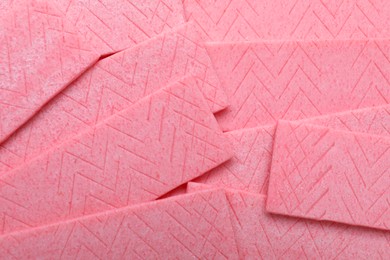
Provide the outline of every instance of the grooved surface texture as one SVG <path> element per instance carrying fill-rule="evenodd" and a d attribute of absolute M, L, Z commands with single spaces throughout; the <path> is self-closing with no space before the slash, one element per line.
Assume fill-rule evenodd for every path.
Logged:
<path fill-rule="evenodd" d="M 119 259 L 123 258 L 140 259 L 150 258 L 165 259 L 175 257 L 182 259 L 196 258 L 215 259 L 237 259 L 238 255 L 231 223 L 225 194 L 220 191 L 206 191 L 173 198 L 167 200 L 150 203 L 73 220 L 25 232 L 21 232 L 0 238 L 0 258 L 18 258 L 22 259 L 29 258 L 50 259 L 54 258 L 91 259 Z"/>
<path fill-rule="evenodd" d="M 385 137 L 333 130 L 327 127 L 315 126 L 308 124 L 296 122 L 280 121 L 277 127 L 273 152 L 269 185 L 267 205 L 267 210 L 272 212 L 321 220 L 331 220 L 356 225 L 385 229 L 390 229 L 390 139 Z"/>
<path fill-rule="evenodd" d="M 143 97 L 152 93 L 186 75 L 194 75 L 201 91 L 206 99 L 211 110 L 216 111 L 226 106 L 227 102 L 226 96 L 221 87 L 210 60 L 204 48 L 198 44 L 199 36 L 192 24 L 186 24 L 168 33 L 162 35 L 135 47 L 116 54 L 100 61 L 48 104 L 32 119 L 0 146 L 0 175 L 7 172 L 40 154 L 49 148 L 70 138 L 96 124 L 111 115 L 126 108 Z"/>
<path fill-rule="evenodd" d="M 219 165 L 231 157 L 231 145 L 220 130 L 214 117 L 192 78 L 188 78 L 180 82 L 176 83 L 144 99 L 125 110 L 114 115 L 76 138 L 57 147 L 3 176 L 0 180 L 0 224 L 1 232 L 5 233 L 16 230 L 45 224 L 93 213 L 156 199 L 167 192 Z"/>
<path fill-rule="evenodd" d="M 147 0 L 139 1 L 117 0 L 102 0 L 98 1 L 82 0 L 54 0 L 58 7 L 62 11 L 62 15 L 72 22 L 78 29 L 91 43 L 91 47 L 103 54 L 117 52 L 136 45 L 161 33 L 168 31 L 185 22 L 183 14 L 183 6 L 180 0 Z"/>
<path fill-rule="evenodd" d="M 234 154 L 233 158 L 227 162 L 194 180 L 194 181 L 220 187 L 232 188 L 267 195 L 269 174 L 271 163 L 275 125 L 233 131 L 225 133 L 232 141 Z M 305 119 L 299 122 L 320 125 L 339 130 L 365 133 L 390 137 L 390 105 L 385 106 L 348 111 L 341 113 L 327 115 L 314 118 Z"/>
<path fill-rule="evenodd" d="M 99 56 L 91 50 L 90 45 L 67 20 L 58 15 L 59 11 L 47 2 L 28 0 L 1 11 L 0 30 L 0 143 L 6 139 L 38 111 L 47 102 L 67 86 L 85 70 L 96 62 Z"/>
<path fill-rule="evenodd" d="M 226 194 L 231 211 L 231 219 L 236 238 L 240 259 L 352 259 L 365 259 L 369 258 L 378 259 L 387 259 L 390 255 L 388 249 L 390 242 L 390 234 L 385 231 L 357 227 L 336 223 L 310 220 L 271 214 L 265 211 L 266 197 L 262 195 L 233 190 L 228 190 Z M 189 193 L 207 190 L 212 190 L 213 188 L 207 185 L 190 182 L 187 189 Z"/>
<path fill-rule="evenodd" d="M 298 40 L 321 39 L 335 39 L 388 38 L 390 34 L 390 29 L 388 25 L 390 21 L 390 3 L 386 0 L 346 0 L 342 1 L 332 0 L 275 0 L 271 1 L 245 0 L 203 0 L 199 1 L 183 0 L 186 18 L 197 23 L 203 30 L 210 40 L 217 41 L 244 41 L 269 40 Z"/>
<path fill-rule="evenodd" d="M 218 120 L 223 130 L 226 131 L 274 123 L 279 119 L 293 120 L 367 107 L 383 105 L 390 103 L 390 40 L 361 40 L 357 41 L 286 42 L 238 43 L 216 44 L 209 44 L 207 48 L 215 68 L 230 102 L 230 107 L 218 114 Z"/>

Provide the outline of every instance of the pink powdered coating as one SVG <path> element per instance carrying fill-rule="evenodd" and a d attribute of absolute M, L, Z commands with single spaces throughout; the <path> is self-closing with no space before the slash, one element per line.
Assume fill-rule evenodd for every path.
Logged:
<path fill-rule="evenodd" d="M 225 133 L 232 143 L 233 147 L 234 157 L 225 163 L 196 179 L 194 181 L 220 187 L 232 188 L 254 193 L 267 194 L 268 182 L 271 163 L 272 151 L 275 129 L 275 124 L 268 126 L 239 130 Z M 331 114 L 318 117 L 305 119 L 300 121 L 301 122 L 325 126 L 330 128 L 342 130 L 366 133 L 375 135 L 390 136 L 390 105 L 377 107 L 343 112 L 344 113 Z"/>
<path fill-rule="evenodd" d="M 197 42 L 201 40 L 196 30 L 192 24 L 186 24 L 168 33 L 159 36 L 136 47 L 118 53 L 99 62 L 48 104 L 33 118 L 5 142 L 0 147 L 0 175 L 9 171 L 40 154 L 56 144 L 63 142 L 111 115 L 126 108 L 143 97 L 156 91 L 168 84 L 177 80 L 186 75 L 195 75 L 200 88 L 212 110 L 217 111 L 227 106 L 226 95 L 222 90 L 218 79 L 205 49 Z"/>
<path fill-rule="evenodd" d="M 223 130 L 228 131 L 244 128 L 274 123 L 279 119 L 294 120 L 344 111 L 387 104 L 390 102 L 390 55 L 390 40 L 360 40 L 358 41 L 278 42 L 209 44 L 207 48 L 215 68 L 230 102 L 230 106 L 219 114 L 217 118 Z"/>
<path fill-rule="evenodd" d="M 55 0 L 51 1 L 43 0 L 33 0 L 40 3 L 49 2 L 59 10 L 55 15 L 69 21 L 77 30 L 82 35 L 89 41 L 89 47 L 93 49 L 101 55 L 105 55 L 114 53 L 136 45 L 155 36 L 168 31 L 177 26 L 185 23 L 183 6 L 180 0 L 148 0 L 138 1 L 116 0 L 101 0 L 97 1 L 81 0 Z M 25 4 L 25 0 L 2 0 L 0 3 L 0 12 L 18 4 Z"/>
<path fill-rule="evenodd" d="M 389 38 L 390 30 L 388 25 L 390 21 L 390 3 L 386 0 L 348 0 L 344 1 L 330 0 L 301 0 L 297 1 L 285 0 L 262 1 L 240 0 L 204 0 L 200 1 L 184 0 L 183 3 L 187 20 L 196 22 L 203 30 L 211 41 L 237 41 L 280 40 L 338 39 Z"/>
<path fill-rule="evenodd" d="M 96 215 L 85 217 L 40 228 L 12 234 L 12 235 L 0 237 L 0 258 L 17 258 L 21 259 L 30 258 L 51 258 L 114 259 L 129 258 L 134 259 L 157 258 L 171 259 L 174 257 L 180 259 L 188 259 L 193 258 L 200 259 L 225 258 L 238 259 L 238 254 L 231 222 L 229 210 L 224 191 L 206 191 L 191 194 L 114 211 L 109 211 Z"/>
<path fill-rule="evenodd" d="M 85 37 L 91 41 L 91 46 L 103 54 L 118 52 L 130 47 L 132 47 L 161 33 L 169 31 L 175 27 L 184 24 L 183 6 L 180 0 L 147 0 L 139 1 L 117 0 L 102 0 L 98 1 L 80 0 L 54 0 L 66 18 L 72 22 Z"/>
<path fill-rule="evenodd" d="M 232 144 L 234 156 L 230 160 L 192 181 L 199 183 L 209 184 L 217 187 L 232 188 L 255 193 L 266 194 L 267 192 L 270 165 L 272 153 L 272 149 L 275 127 L 273 126 L 267 126 L 263 127 L 247 129 L 224 133 L 228 139 L 229 138 Z"/>
<path fill-rule="evenodd" d="M 279 121 L 276 131 L 270 175 L 267 204 L 267 210 L 274 213 L 310 218 L 318 220 L 329 220 L 351 224 L 390 230 L 390 138 L 365 134 L 333 130 L 327 127 L 316 126 L 300 122 Z"/>
<path fill-rule="evenodd" d="M 1 233 L 5 233 L 107 210 L 156 199 L 169 191 L 217 166 L 231 157 L 231 144 L 223 135 L 215 119 L 197 86 L 195 79 L 187 78 L 157 92 L 126 109 L 112 116 L 76 138 L 53 149 L 7 174 L 0 179 L 0 213 Z"/>
<path fill-rule="evenodd" d="M 5 140 L 39 110 L 46 103 L 72 82 L 77 77 L 96 62 L 99 57 L 90 47 L 88 43 L 67 20 L 58 15 L 59 11 L 54 8 L 50 3 L 30 0 L 1 11 L 0 34 L 0 143 Z"/>
<path fill-rule="evenodd" d="M 265 210 L 266 202 L 266 196 L 234 190 L 228 190 L 226 194 L 231 211 L 231 219 L 238 249 L 240 259 L 350 259 L 385 259 L 390 257 L 389 246 L 390 233 L 383 231 L 345 225 L 336 223 L 316 221 L 270 214 Z M 198 192 L 204 190 L 209 190 L 213 188 L 204 184 L 192 183 L 188 183 L 188 192 Z"/>

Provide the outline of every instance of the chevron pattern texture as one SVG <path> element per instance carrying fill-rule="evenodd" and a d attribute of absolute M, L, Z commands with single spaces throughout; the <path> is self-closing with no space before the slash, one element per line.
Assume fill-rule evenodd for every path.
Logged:
<path fill-rule="evenodd" d="M 120 52 L 101 61 L 55 98 L 46 106 L 31 120 L 0 146 L 0 174 L 5 174 L 24 162 L 28 161 L 51 147 L 68 139 L 108 117 L 136 102 L 140 99 L 179 79 L 184 75 L 195 75 L 200 88 L 209 105 L 213 111 L 217 111 L 227 105 L 227 99 L 216 74 L 212 67 L 211 62 L 204 48 L 197 44 L 199 36 L 192 25 L 188 24 L 176 30 L 144 43 L 135 48 Z M 153 59 L 157 56 L 164 57 L 158 61 Z"/>
<path fill-rule="evenodd" d="M 8 137 L 39 110 L 40 108 L 69 84 L 79 75 L 96 62 L 98 56 L 89 48 L 89 44 L 81 35 L 77 34 L 77 30 L 57 15 L 58 11 L 49 4 L 45 3 L 35 3 L 31 5 L 16 5 L 11 8 L 7 8 L 8 12 L 0 11 L 2 18 L 2 28 L 0 28 L 0 143 Z"/>
<path fill-rule="evenodd" d="M 390 259 L 390 1 L 386 0 L 0 0 L 0 259 L 290 259 Z"/>
<path fill-rule="evenodd" d="M 103 54 L 116 52 L 133 46 L 162 33 L 173 29 L 174 27 L 184 23 L 183 8 L 180 0 L 154 0 L 138 1 L 116 0 L 88 1 L 90 0 L 54 0 L 54 1 L 64 17 L 72 23 L 79 31 L 83 35 L 91 42 L 91 47 Z"/>
<path fill-rule="evenodd" d="M 386 40 L 376 40 L 370 41 L 362 40 L 360 41 L 328 41 L 315 43 L 301 42 L 261 43 L 209 45 L 208 50 L 231 104 L 227 109 L 218 115 L 218 120 L 225 131 L 273 123 L 280 119 L 294 120 L 347 110 L 388 104 L 390 100 L 390 61 L 389 57 L 390 49 L 390 42 Z"/>
<path fill-rule="evenodd" d="M 120 259 L 129 258 L 134 259 L 157 258 L 171 258 L 173 254 L 179 258 L 184 259 L 194 258 L 199 259 L 225 259 L 238 257 L 232 226 L 230 222 L 230 214 L 224 192 L 213 191 L 193 194 L 162 201 L 105 213 L 68 222 L 52 225 L 47 227 L 0 238 L 0 257 L 5 258 L 39 258 L 43 259 L 52 258 L 60 259 L 64 258 L 73 259 Z M 164 246 L 160 247 L 161 241 L 165 241 Z M 205 241 L 203 244 L 198 241 Z"/>
<path fill-rule="evenodd" d="M 187 20 L 196 22 L 203 30 L 210 40 L 219 41 L 237 41 L 276 40 L 308 40 L 319 39 L 388 38 L 390 34 L 390 29 L 387 25 L 390 21 L 390 3 L 385 0 L 288 0 L 262 1 L 240 0 L 205 0 L 199 1 L 183 0 L 184 7 Z"/>
<path fill-rule="evenodd" d="M 263 127 L 234 131 L 226 133 L 226 134 L 233 144 L 234 157 L 225 163 L 194 180 L 196 182 L 221 187 L 237 189 L 258 194 L 267 194 L 269 173 L 271 160 L 273 140 L 274 136 L 275 128 L 273 125 L 268 127 Z"/>
<path fill-rule="evenodd" d="M 228 188 L 240 190 L 253 193 L 267 195 L 268 193 L 269 179 L 276 125 L 260 127 L 234 131 L 225 133 L 233 143 L 234 157 L 222 165 L 217 167 L 209 172 L 194 180 L 194 182 Z M 381 136 L 385 136 L 390 137 L 390 105 L 385 106 L 349 111 L 340 113 L 321 116 L 314 118 L 305 119 L 298 121 L 301 123 L 317 125 L 344 131 L 357 132 Z"/>
<path fill-rule="evenodd" d="M 253 194 L 238 192 L 231 192 L 227 194 L 228 200 L 231 206 L 233 226 L 237 240 L 240 257 L 250 256 L 259 259 L 303 259 L 307 258 L 311 259 L 349 259 L 353 258 L 364 259 L 368 258 L 377 259 L 384 259 L 389 256 L 390 236 L 388 232 L 355 227 L 331 222 L 310 221 L 302 219 L 270 214 L 264 210 L 265 204 L 265 197 Z"/>
<path fill-rule="evenodd" d="M 348 111 L 335 114 L 326 115 L 314 118 L 304 119 L 299 122 L 306 123 L 324 126 L 334 129 L 346 131 L 365 133 L 381 136 L 390 136 L 390 105 L 386 105 L 375 107 Z"/>
<path fill-rule="evenodd" d="M 217 166 L 231 157 L 231 149 L 229 141 L 224 137 L 196 85 L 194 78 L 188 78 L 156 93 L 120 113 L 113 116 L 75 139 L 48 152 L 1 178 L 0 195 L 0 225 L 2 234 L 19 229 L 57 221 L 152 200 Z"/>
<path fill-rule="evenodd" d="M 344 132 L 334 131 L 328 128 L 280 121 L 276 132 L 267 205 L 268 211 L 335 221 L 357 225 L 386 229 L 390 229 L 390 185 L 389 181 L 390 171 L 390 139 L 377 136 L 373 136 Z"/>

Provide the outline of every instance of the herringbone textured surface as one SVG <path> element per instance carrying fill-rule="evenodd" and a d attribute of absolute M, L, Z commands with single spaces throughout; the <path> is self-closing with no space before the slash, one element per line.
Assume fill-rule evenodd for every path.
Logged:
<path fill-rule="evenodd" d="M 35 258 L 46 259 L 53 258 L 60 259 L 64 258 L 81 259 L 143 259 L 147 258 L 168 259 L 175 257 L 182 259 L 197 258 L 214 259 L 236 259 L 238 256 L 225 195 L 223 192 L 213 191 L 215 192 L 202 192 L 139 206 L 78 219 L 69 222 L 56 224 L 51 226 L 0 238 L 0 258 Z"/>
<path fill-rule="evenodd" d="M 183 7 L 180 0 L 147 0 L 143 1 L 109 0 L 93 1 L 85 0 L 54 0 L 64 17 L 72 23 L 91 43 L 91 47 L 102 54 L 113 53 L 136 45 L 159 34 L 170 30 L 179 25 L 184 23 Z"/>
<path fill-rule="evenodd" d="M 388 104 L 390 100 L 390 61 L 389 57 L 390 49 L 390 42 L 386 40 L 378 40 L 368 41 L 355 41 L 292 42 L 272 43 L 224 44 L 212 44 L 208 46 L 208 51 L 228 97 L 230 105 L 226 110 L 218 114 L 218 120 L 224 130 L 228 131 L 243 128 L 273 123 L 280 119 L 292 120 L 383 104 Z"/>
<path fill-rule="evenodd" d="M 253 194 L 233 192 L 227 194 L 228 200 L 232 209 L 231 215 L 237 243 L 239 248 L 240 258 L 267 259 L 379 259 L 386 259 L 390 257 L 390 253 L 388 249 L 390 245 L 390 237 L 388 232 L 357 227 L 329 222 L 321 222 L 281 216 L 269 214 L 265 210 L 265 197 Z"/>
<path fill-rule="evenodd" d="M 42 106 L 63 89 L 97 60 L 99 56 L 92 51 L 85 39 L 78 34 L 76 29 L 67 23 L 50 4 L 33 1 L 29 1 L 23 3 L 1 11 L 0 30 L 0 143 L 16 130 L 39 110 Z"/>
<path fill-rule="evenodd" d="M 293 0 L 256 1 L 250 0 L 205 0 L 199 1 L 183 0 L 186 17 L 189 20 L 198 23 L 210 40 L 219 41 L 229 41 L 284 40 L 332 39 L 367 38 L 389 38 L 390 30 L 388 26 L 390 19 L 390 3 L 385 0 Z"/>
<path fill-rule="evenodd" d="M 195 80 L 189 78 L 155 94 L 104 121 L 85 133 L 3 176 L 0 181 L 0 227 L 2 233 L 66 219 L 155 199 L 185 182 L 197 177 L 232 157 L 230 144 L 219 129 L 218 125 L 197 87 Z"/>
<path fill-rule="evenodd" d="M 225 134 L 231 141 L 233 145 L 233 150 L 234 154 L 233 158 L 205 174 L 194 180 L 194 182 L 202 183 L 219 187 L 233 188 L 259 194 L 267 194 L 270 165 L 272 153 L 272 148 L 275 129 L 274 125 L 264 127 L 234 131 L 225 133 Z"/>
<path fill-rule="evenodd" d="M 216 74 L 212 67 L 211 62 L 204 48 L 197 44 L 199 37 L 192 24 L 187 24 L 171 32 L 144 43 L 135 48 L 126 50 L 101 61 L 55 98 L 32 119 L 0 146 L 0 175 L 9 171 L 38 155 L 54 145 L 63 142 L 111 115 L 126 108 L 141 98 L 154 92 L 185 75 L 195 75 L 200 88 L 212 110 L 217 111 L 227 105 L 227 100 Z M 155 57 L 160 57 L 156 61 Z"/>
<path fill-rule="evenodd" d="M 390 185 L 389 181 L 390 175 L 390 138 L 347 132 L 338 132 L 325 127 L 314 126 L 306 124 L 281 121 L 278 125 L 276 133 L 273 154 L 267 205 L 267 209 L 273 212 L 316 219 L 337 221 L 345 223 L 386 229 L 390 229 Z"/>
<path fill-rule="evenodd" d="M 237 189 L 254 193 L 267 194 L 269 175 L 271 163 L 275 126 L 268 126 L 227 132 L 226 134 L 233 143 L 234 158 L 194 180 L 196 182 L 222 187 Z M 390 137 L 390 105 L 349 111 L 341 113 L 326 115 L 315 118 L 303 119 L 302 122 L 324 126 L 334 129 L 346 131 L 357 132 Z"/>

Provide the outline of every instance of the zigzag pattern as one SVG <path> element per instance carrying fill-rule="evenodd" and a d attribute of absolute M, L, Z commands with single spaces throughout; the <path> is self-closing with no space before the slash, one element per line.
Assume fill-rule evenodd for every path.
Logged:
<path fill-rule="evenodd" d="M 193 181 L 196 182 L 221 187 L 237 189 L 258 194 L 267 194 L 268 182 L 273 142 L 275 127 L 271 126 L 267 127 L 257 128 L 236 131 L 225 133 L 226 135 L 231 141 L 233 145 L 233 149 L 234 157 L 228 161 L 196 179 Z"/>
<path fill-rule="evenodd" d="M 331 220 L 346 223 L 386 229 L 390 229 L 390 185 L 388 181 L 390 174 L 390 139 L 377 136 L 368 136 L 354 133 L 336 132 L 326 128 L 298 123 L 280 122 L 277 129 L 273 154 L 267 206 L 267 210 L 279 213 L 325 220 Z"/>
<path fill-rule="evenodd" d="M 152 93 L 185 75 L 195 75 L 199 83 L 200 88 L 212 110 L 217 111 L 227 105 L 227 98 L 220 85 L 219 79 L 212 67 L 211 62 L 204 48 L 196 43 L 199 37 L 192 24 L 188 24 L 176 30 L 144 43 L 135 48 L 126 50 L 101 61 L 81 77 L 47 105 L 32 119 L 20 129 L 6 142 L 0 146 L 0 174 L 9 171 L 58 143 L 63 142 L 111 115 L 126 108 L 143 97 Z M 160 57 L 157 63 L 153 58 Z"/>
<path fill-rule="evenodd" d="M 232 140 L 234 157 L 228 161 L 196 179 L 195 182 L 222 187 L 237 189 L 258 194 L 266 195 L 267 192 L 272 155 L 271 153 L 274 139 L 275 126 L 260 127 L 240 130 L 224 133 Z M 390 137 L 390 105 L 378 107 L 348 111 L 346 112 L 321 116 L 316 118 L 312 118 L 300 120 L 299 122 L 324 126 L 334 129 L 346 131 L 366 133 L 370 134 Z"/>
<path fill-rule="evenodd" d="M 293 120 L 342 111 L 390 103 L 390 80 L 388 76 L 390 72 L 390 60 L 388 54 L 390 50 L 390 42 L 386 40 L 362 41 L 326 42 L 298 42 L 235 44 L 210 44 L 207 48 L 213 63 L 220 78 L 231 105 L 225 110 L 218 114 L 217 118 L 222 127 L 226 131 L 272 123 L 279 119 Z"/>
<path fill-rule="evenodd" d="M 269 214 L 264 210 L 265 206 L 265 197 L 253 194 L 236 192 L 230 192 L 227 195 L 232 211 L 231 218 L 239 250 L 240 258 L 273 259 L 349 259 L 353 258 L 364 259 L 370 258 L 375 259 L 385 259 L 390 257 L 389 249 L 390 243 L 390 233 L 378 230 L 366 229 L 329 222 L 323 222 L 306 220 Z"/>
<path fill-rule="evenodd" d="M 142 1 L 110 0 L 99 1 L 79 0 L 54 0 L 62 12 L 64 17 L 74 24 L 85 37 L 91 41 L 91 46 L 102 54 L 113 53 L 133 46 L 163 32 L 171 30 L 174 27 L 184 23 L 183 8 L 182 4 L 180 0 L 154 0 Z"/>
<path fill-rule="evenodd" d="M 382 136 L 390 136 L 390 105 L 381 106 L 356 110 L 346 111 L 341 113 L 335 114 L 326 115 L 314 118 L 311 118 L 300 120 L 300 122 L 305 123 L 324 126 L 334 129 L 346 131 L 365 133 Z"/>
<path fill-rule="evenodd" d="M 146 256 L 158 259 L 162 258 L 167 259 L 174 257 L 181 259 L 195 258 L 200 259 L 229 259 L 238 257 L 225 194 L 221 192 L 200 192 L 200 193 L 183 196 L 144 205 L 106 213 L 76 220 L 9 236 L 4 236 L 0 243 L 0 257 L 4 259 L 11 258 L 45 258 L 98 259 L 145 259 Z"/>
<path fill-rule="evenodd" d="M 23 1 L 23 4 L 13 6 L 1 11 L 0 48 L 0 144 L 39 110 L 42 106 L 74 80 L 79 75 L 94 63 L 98 59 L 98 55 L 91 51 L 88 43 L 78 34 L 76 29 L 69 25 L 62 17 L 57 15 L 58 11 L 46 3 L 31 1 Z"/>
<path fill-rule="evenodd" d="M 367 38 L 388 38 L 390 34 L 388 24 L 390 20 L 390 3 L 385 0 L 345 0 L 341 1 L 329 0 L 278 0 L 270 2 L 266 1 L 234 0 L 205 0 L 199 1 L 183 0 L 187 20 L 197 22 L 211 41 L 249 41 L 269 39 L 293 40 L 326 39 Z"/>
<path fill-rule="evenodd" d="M 0 180 L 0 231 L 4 233 L 27 227 L 35 226 L 106 210 L 155 199 L 167 192 L 217 166 L 231 157 L 230 144 L 224 136 L 197 87 L 195 80 L 190 78 L 152 95 L 127 109 L 111 117 L 77 138 L 54 149 L 4 176 Z"/>

